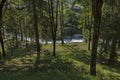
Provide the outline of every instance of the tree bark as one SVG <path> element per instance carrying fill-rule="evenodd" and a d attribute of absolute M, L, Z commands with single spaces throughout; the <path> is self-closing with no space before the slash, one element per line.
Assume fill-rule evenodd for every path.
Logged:
<path fill-rule="evenodd" d="M 91 29 L 89 29 L 89 36 L 88 47 L 89 52 L 91 49 Z"/>
<path fill-rule="evenodd" d="M 109 60 L 110 64 L 112 64 L 116 62 L 117 60 L 117 53 L 116 52 L 117 40 L 115 36 L 112 41 L 111 48 L 110 56 Z"/>
<path fill-rule="evenodd" d="M 120 40 L 118 40 L 118 48 L 120 48 Z"/>
<path fill-rule="evenodd" d="M 57 0 L 56 5 L 56 17 L 54 17 L 53 3 L 53 1 L 52 0 L 48 0 L 49 9 L 49 13 L 50 23 L 51 30 L 53 42 L 53 56 L 56 56 L 56 36 L 58 24 L 58 2 L 60 1 Z M 56 23 L 55 21 L 56 18 Z"/>
<path fill-rule="evenodd" d="M 36 7 L 35 0 L 33 0 L 33 11 L 34 21 L 34 25 L 35 35 L 37 48 L 37 53 L 36 64 L 40 63 L 39 62 L 40 56 L 40 47 L 39 38 L 38 25 L 38 16 L 36 11 Z"/>
<path fill-rule="evenodd" d="M 15 31 L 14 35 L 15 35 L 16 47 L 18 47 L 18 34 L 17 31 L 18 33 L 17 29 L 18 31 L 17 27 L 15 27 Z"/>
<path fill-rule="evenodd" d="M 61 31 L 60 29 L 61 33 L 61 44 L 64 44 L 64 26 L 63 13 L 63 0 L 60 0 L 60 8 L 59 6 L 60 10 L 60 25 Z"/>
<path fill-rule="evenodd" d="M 102 10 L 101 9 L 103 4 L 103 0 L 92 0 L 92 12 L 94 17 L 94 21 L 93 32 L 93 36 L 92 45 L 91 58 L 90 70 L 90 74 L 92 75 L 96 75 L 96 63 L 97 55 L 97 51 L 99 36 L 100 28 L 101 16 Z"/>
<path fill-rule="evenodd" d="M 2 34 L 2 17 L 3 7 L 6 1 L 7 0 L 2 0 L 0 4 L 0 44 L 1 42 L 2 54 L 4 58 L 6 55 L 4 47 L 4 44 Z"/>
<path fill-rule="evenodd" d="M 19 20 L 20 30 L 21 41 L 23 41 L 23 28 L 22 25 L 23 27 L 22 22 L 24 21 Z"/>
<path fill-rule="evenodd" d="M 88 49 L 90 52 L 91 48 L 91 41 L 92 35 L 91 37 L 92 31 L 92 22 L 93 24 L 92 19 L 93 21 L 92 17 L 92 13 L 91 16 L 91 22 L 89 26 L 89 36 Z"/>
<path fill-rule="evenodd" d="M 56 37 L 57 33 L 58 21 L 58 6 L 59 0 L 57 0 L 56 5 L 56 24 L 54 28 L 53 29 L 54 33 L 53 40 L 53 56 L 56 56 Z"/>

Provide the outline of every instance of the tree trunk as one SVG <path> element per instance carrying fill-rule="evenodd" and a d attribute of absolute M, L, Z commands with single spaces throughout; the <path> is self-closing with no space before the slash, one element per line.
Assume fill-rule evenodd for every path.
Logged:
<path fill-rule="evenodd" d="M 116 62 L 117 60 L 117 58 L 116 48 L 117 44 L 117 39 L 114 37 L 112 41 L 111 48 L 110 56 L 109 60 L 110 64 L 112 64 Z"/>
<path fill-rule="evenodd" d="M 120 39 L 118 42 L 118 48 L 120 48 Z"/>
<path fill-rule="evenodd" d="M 56 36 L 58 24 L 58 6 L 59 0 L 57 0 L 56 5 L 56 24 L 54 28 L 53 29 L 54 34 L 53 32 L 54 35 L 53 36 L 53 56 L 56 56 Z"/>
<path fill-rule="evenodd" d="M 52 34 L 53 44 L 53 56 L 56 56 L 56 35 L 58 24 L 58 5 L 59 1 L 57 0 L 56 5 L 56 17 L 55 19 L 54 16 L 53 3 L 53 1 L 52 0 L 48 0 L 49 10 L 49 11 L 50 25 Z M 56 22 L 55 21 L 56 18 Z"/>
<path fill-rule="evenodd" d="M 89 52 L 91 49 L 91 41 L 92 35 L 91 37 L 92 31 L 92 13 L 91 15 L 91 22 L 89 26 L 89 37 L 88 48 Z"/>
<path fill-rule="evenodd" d="M 89 29 L 89 36 L 88 47 L 89 52 L 91 49 L 91 29 Z"/>
<path fill-rule="evenodd" d="M 0 4 L 0 41 L 2 50 L 2 54 L 4 58 L 6 55 L 4 47 L 4 44 L 2 34 L 2 30 L 1 32 L 2 28 L 2 17 L 3 7 L 6 1 L 7 0 L 2 0 Z"/>
<path fill-rule="evenodd" d="M 21 41 L 23 41 L 23 26 L 22 28 L 23 24 L 22 26 L 22 21 L 20 20 L 19 19 L 20 29 Z"/>
<path fill-rule="evenodd" d="M 26 49 L 28 49 L 28 45 L 27 36 L 26 28 L 23 28 L 24 35 L 25 35 L 24 39 L 26 47 Z"/>
<path fill-rule="evenodd" d="M 103 0 L 92 0 L 92 8 L 94 19 L 93 33 L 92 47 L 91 55 L 91 59 L 90 70 L 90 74 L 92 75 L 96 75 L 96 65 L 97 53 L 98 41 L 99 37 L 100 25 L 101 19 L 101 15 L 102 11 L 101 13 L 102 10 L 101 10 L 103 2 Z"/>
<path fill-rule="evenodd" d="M 54 36 L 53 41 L 53 56 L 56 56 L 56 38 Z"/>
<path fill-rule="evenodd" d="M 104 52 L 107 53 L 108 53 L 108 49 L 110 40 L 108 39 L 106 39 L 104 44 L 105 44 L 104 48 Z"/>
<path fill-rule="evenodd" d="M 2 56 L 5 57 L 6 55 L 4 47 L 3 37 L 2 36 L 2 32 L 0 30 L 0 39 L 2 51 Z"/>
<path fill-rule="evenodd" d="M 40 63 L 39 62 L 40 56 L 40 47 L 39 38 L 38 25 L 38 16 L 36 11 L 36 7 L 35 0 L 33 0 L 33 10 L 34 22 L 35 35 L 37 48 L 37 53 L 36 64 Z"/>
<path fill-rule="evenodd" d="M 18 31 L 17 27 L 15 27 L 15 31 L 14 35 L 15 35 L 16 47 L 18 47 L 18 34 L 17 31 L 18 33 L 17 29 Z"/>
<path fill-rule="evenodd" d="M 61 33 L 61 44 L 64 44 L 64 26 L 63 13 L 63 0 L 60 0 L 60 4 L 59 8 L 60 12 L 60 25 L 61 31 L 60 29 Z"/>

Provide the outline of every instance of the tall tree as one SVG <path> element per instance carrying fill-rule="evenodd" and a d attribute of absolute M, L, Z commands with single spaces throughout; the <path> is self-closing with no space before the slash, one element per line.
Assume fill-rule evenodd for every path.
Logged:
<path fill-rule="evenodd" d="M 2 49 L 3 56 L 5 57 L 6 56 L 5 52 L 3 39 L 2 34 L 2 18 L 3 8 L 6 1 L 7 0 L 2 0 L 0 4 L 0 41 Z"/>
<path fill-rule="evenodd" d="M 39 38 L 38 25 L 38 16 L 36 10 L 36 5 L 35 0 L 32 1 L 33 6 L 33 10 L 34 22 L 35 35 L 37 48 L 37 55 L 36 64 L 40 63 L 39 62 L 40 56 L 40 47 Z"/>
<path fill-rule="evenodd" d="M 96 75 L 96 66 L 97 52 L 98 42 L 99 38 L 100 26 L 101 20 L 101 16 L 102 10 L 103 0 L 92 0 L 92 12 L 94 19 L 93 33 L 92 47 L 91 55 L 91 59 L 90 70 L 90 74 L 92 75 Z"/>
<path fill-rule="evenodd" d="M 60 25 L 61 37 L 61 44 L 64 44 L 64 22 L 63 18 L 64 20 L 63 12 L 64 8 L 63 3 L 65 1 L 61 0 L 60 1 L 59 5 L 60 3 L 59 7 L 60 15 Z"/>
<path fill-rule="evenodd" d="M 91 41 L 92 35 L 91 37 L 92 31 L 92 14 L 91 17 L 91 23 L 87 22 L 90 24 L 88 24 L 89 28 L 88 27 L 89 32 L 89 36 L 88 45 L 88 50 L 91 50 Z M 90 21 L 89 18 L 88 20 Z"/>
<path fill-rule="evenodd" d="M 56 38 L 57 34 L 58 20 L 58 9 L 59 7 L 58 6 L 59 0 L 56 1 L 56 9 L 54 13 L 54 6 L 53 8 L 54 5 L 52 0 L 48 0 L 48 3 L 50 7 L 49 6 L 49 11 L 50 25 L 52 34 L 53 44 L 53 56 L 56 56 Z M 54 16 L 55 15 L 57 16 Z"/>

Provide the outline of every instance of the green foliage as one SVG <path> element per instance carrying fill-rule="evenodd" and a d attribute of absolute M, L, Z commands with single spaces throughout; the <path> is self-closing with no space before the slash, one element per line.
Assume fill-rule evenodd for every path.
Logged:
<path fill-rule="evenodd" d="M 3 80 L 9 80 L 7 79 L 16 80 L 119 80 L 120 78 L 120 56 L 115 57 L 119 60 L 115 63 L 115 67 L 111 67 L 108 65 L 108 61 L 112 47 L 112 42 L 116 37 L 117 45 L 115 45 L 119 47 L 114 51 L 119 54 L 120 36 L 119 38 L 120 32 L 120 26 L 119 28 L 120 22 L 120 0 L 105 0 L 103 7 L 102 11 L 103 9 L 101 24 L 99 47 L 98 63 L 97 68 L 97 75 L 96 77 L 89 75 L 90 53 L 87 49 L 85 43 L 67 44 L 61 46 L 61 45 L 57 44 L 57 57 L 55 58 L 51 56 L 52 50 L 52 45 L 42 46 L 43 50 L 41 52 L 41 62 L 39 65 L 39 70 L 34 69 L 34 65 L 36 57 L 35 50 L 36 50 L 35 41 L 34 20 L 33 13 L 32 0 L 7 0 L 6 4 L 4 8 L 2 25 L 6 32 L 2 32 L 6 34 L 5 35 L 4 39 L 5 47 L 8 57 L 4 58 L 1 59 L 1 53 L 0 54 L 0 79 Z M 67 0 L 63 0 L 64 2 L 64 6 L 63 4 L 64 9 L 63 13 L 64 21 L 64 31 L 66 36 L 70 35 L 71 36 L 74 34 L 78 33 L 83 34 L 85 40 L 88 41 L 92 31 L 93 20 L 92 15 L 92 5 L 91 0 L 74 0 L 74 2 L 73 3 Z M 50 7 L 47 1 L 43 0 L 36 0 L 36 12 L 38 16 L 38 25 L 40 37 L 41 38 L 45 40 L 51 40 L 52 36 L 50 24 L 49 7 Z M 61 35 L 60 34 L 60 30 L 61 26 L 59 24 L 58 26 L 57 37 L 58 39 Z M 77 12 L 73 9 L 76 5 L 79 9 Z M 19 45 L 17 48 L 16 45 L 17 42 Z M 10 37 L 6 36 L 10 34 Z M 22 39 L 23 36 L 23 41 L 19 39 Z M 54 7 L 54 12 L 56 8 Z M 58 24 L 60 23 L 58 19 Z M 1 48 L 0 47 L 0 52 L 1 52 Z M 54 16 L 56 16 L 55 13 Z M 31 39 L 29 40 L 26 39 Z M 91 33 L 90 32 L 91 29 Z"/>

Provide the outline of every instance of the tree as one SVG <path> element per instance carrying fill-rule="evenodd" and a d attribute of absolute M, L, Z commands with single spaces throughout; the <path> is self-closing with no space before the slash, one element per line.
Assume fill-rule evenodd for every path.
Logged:
<path fill-rule="evenodd" d="M 3 56 L 4 58 L 6 56 L 5 52 L 3 39 L 2 34 L 2 14 L 4 5 L 6 1 L 7 0 L 2 0 L 0 4 L 0 41 L 2 50 Z"/>
<path fill-rule="evenodd" d="M 53 8 L 54 5 L 52 0 L 48 0 L 49 8 L 49 12 L 50 26 L 52 35 L 53 43 L 53 56 L 56 56 L 56 38 L 57 34 L 58 20 L 58 9 L 59 7 L 58 6 L 59 0 L 56 1 L 56 9 L 54 14 L 54 6 Z M 54 17 L 54 15 L 55 15 L 55 16 Z"/>
<path fill-rule="evenodd" d="M 91 59 L 90 70 L 90 74 L 92 75 L 96 75 L 96 66 L 97 52 L 98 42 L 99 36 L 100 28 L 101 16 L 102 12 L 101 8 L 102 10 L 103 0 L 92 0 L 92 12 L 94 19 L 93 33 L 92 47 L 91 55 Z"/>
<path fill-rule="evenodd" d="M 34 21 L 34 25 L 35 35 L 37 48 L 37 55 L 36 64 L 40 63 L 39 62 L 40 56 L 40 47 L 39 38 L 38 25 L 38 17 L 36 11 L 36 5 L 35 0 L 32 1 L 33 7 L 33 11 Z"/>
<path fill-rule="evenodd" d="M 59 6 L 60 16 L 60 25 L 61 37 L 61 44 L 64 44 L 64 19 L 63 21 L 64 17 L 63 12 L 64 11 L 63 0 L 60 0 Z"/>

